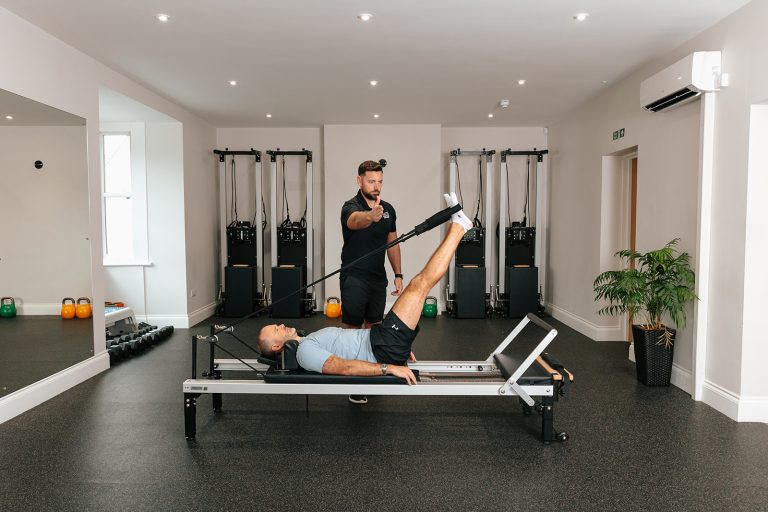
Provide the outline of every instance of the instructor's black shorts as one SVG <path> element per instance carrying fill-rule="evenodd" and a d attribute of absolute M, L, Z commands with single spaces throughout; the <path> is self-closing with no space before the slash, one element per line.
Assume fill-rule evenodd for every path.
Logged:
<path fill-rule="evenodd" d="M 387 282 L 373 281 L 350 275 L 342 277 L 340 281 L 342 310 L 342 322 L 348 325 L 357 326 L 362 326 L 365 320 L 370 324 L 382 322 L 386 301 L 386 294 Z"/>
<path fill-rule="evenodd" d="M 419 331 L 418 324 L 414 330 L 410 329 L 391 309 L 380 325 L 376 325 L 371 328 L 370 336 L 370 340 L 373 353 L 378 362 L 399 365 L 405 365 L 409 358 L 413 342 Z"/>

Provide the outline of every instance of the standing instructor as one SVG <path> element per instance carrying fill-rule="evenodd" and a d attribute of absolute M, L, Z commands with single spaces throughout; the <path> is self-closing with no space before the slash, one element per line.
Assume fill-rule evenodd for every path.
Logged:
<path fill-rule="evenodd" d="M 383 168 L 386 162 L 382 160 L 378 162 L 369 160 L 359 164 L 357 180 L 359 190 L 356 196 L 344 203 L 341 213 L 341 222 L 344 243 L 341 256 L 342 267 L 397 238 L 396 225 L 396 212 L 391 204 L 381 200 L 380 196 L 383 183 Z M 341 272 L 340 278 L 342 313 L 342 322 L 349 328 L 368 328 L 382 321 L 386 300 L 387 278 L 384 263 L 384 251 L 364 259 L 348 269 Z M 393 296 L 399 296 L 403 289 L 403 278 L 401 264 L 400 246 L 396 245 L 386 251 L 390 264 L 395 275 Z"/>

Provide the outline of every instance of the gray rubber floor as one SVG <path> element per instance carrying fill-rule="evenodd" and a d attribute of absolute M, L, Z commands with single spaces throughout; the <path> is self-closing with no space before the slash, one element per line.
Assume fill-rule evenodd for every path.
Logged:
<path fill-rule="evenodd" d="M 371 397 L 367 406 L 351 405 L 345 397 L 310 397 L 310 414 L 306 417 L 304 396 L 224 396 L 222 414 L 213 415 L 209 396 L 199 400 L 196 442 L 185 441 L 181 385 L 190 372 L 190 332 L 205 332 L 205 327 L 176 331 L 172 338 L 0 426 L 0 507 L 3 511 L 248 510 L 412 510 L 725 511 L 768 510 L 768 424 L 736 423 L 676 388 L 647 388 L 637 382 L 624 343 L 597 343 L 548 318 L 560 332 L 550 351 L 573 370 L 577 381 L 555 407 L 555 426 L 571 436 L 566 443 L 545 446 L 539 440 L 539 417 L 522 415 L 517 401 L 498 397 L 466 398 Z M 441 317 L 425 320 L 414 350 L 420 359 L 483 359 L 516 323 L 509 319 L 456 320 Z M 336 324 L 319 316 L 290 323 L 309 329 Z M 257 318 L 236 331 L 248 340 L 266 320 Z"/>
<path fill-rule="evenodd" d="M 0 318 L 0 397 L 4 396 L 93 356 L 93 319 L 70 319 L 64 320 L 58 316 L 46 316 L 28 315 L 9 318 Z"/>

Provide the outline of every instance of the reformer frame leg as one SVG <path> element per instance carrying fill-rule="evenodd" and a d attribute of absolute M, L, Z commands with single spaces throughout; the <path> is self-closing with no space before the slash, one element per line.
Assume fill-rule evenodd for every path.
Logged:
<path fill-rule="evenodd" d="M 222 394 L 220 393 L 216 393 L 212 394 L 212 400 L 213 408 L 214 412 L 218 413 L 221 412 L 222 408 Z"/>
<path fill-rule="evenodd" d="M 553 441 L 563 442 L 568 440 L 568 435 L 564 432 L 557 432 L 554 427 L 553 419 L 554 413 L 554 401 L 557 399 L 553 396 L 545 396 L 542 400 L 540 407 L 542 418 L 542 440 L 545 444 L 549 444 Z"/>
<path fill-rule="evenodd" d="M 196 401 L 199 394 L 184 393 L 184 408 L 185 430 L 185 436 L 187 440 L 194 440 L 196 435 Z"/>
<path fill-rule="evenodd" d="M 542 400 L 541 408 L 542 424 L 542 440 L 545 444 L 549 444 L 554 440 L 553 411 L 553 398 L 545 396 Z"/>

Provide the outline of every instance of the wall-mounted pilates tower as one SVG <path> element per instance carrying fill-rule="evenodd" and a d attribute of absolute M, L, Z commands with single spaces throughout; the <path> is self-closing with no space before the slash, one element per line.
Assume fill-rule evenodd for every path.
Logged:
<path fill-rule="evenodd" d="M 314 186 L 312 151 L 304 149 L 297 151 L 286 151 L 278 149 L 266 151 L 270 158 L 271 194 L 271 255 L 272 273 L 271 296 L 273 304 L 271 315 L 277 318 L 295 318 L 314 314 L 315 304 L 314 290 L 309 290 L 304 294 L 292 294 L 314 280 L 313 251 L 313 208 L 312 193 Z M 281 201 L 287 201 L 287 193 L 285 189 L 285 157 L 303 157 L 305 164 L 306 199 L 304 213 L 298 221 L 292 221 L 289 215 L 281 220 L 277 220 L 278 188 L 281 188 Z"/>
<path fill-rule="evenodd" d="M 457 249 L 456 253 L 450 264 L 448 281 L 446 307 L 450 315 L 457 318 L 482 318 L 491 313 L 490 302 L 491 271 L 490 258 L 492 251 L 492 236 L 488 236 L 487 229 L 492 220 L 492 193 L 493 157 L 495 151 L 485 149 L 471 151 L 456 149 L 449 153 L 449 185 L 451 191 L 461 191 L 460 160 L 477 163 L 478 183 L 477 201 L 462 203 L 466 215 L 474 215 L 473 221 L 474 227 L 465 234 Z"/>
<path fill-rule="evenodd" d="M 498 293 L 496 307 L 499 312 L 510 317 L 523 317 L 527 314 L 539 311 L 539 296 L 540 274 L 539 263 L 544 261 L 544 245 L 541 233 L 537 234 L 537 222 L 544 217 L 545 211 L 539 198 L 543 197 L 546 183 L 542 178 L 544 167 L 540 165 L 549 151 L 533 149 L 534 150 L 516 151 L 509 149 L 500 152 L 499 214 Z M 518 220 L 513 220 L 509 210 L 510 181 L 509 176 L 509 160 L 516 157 L 526 157 L 526 178 L 522 188 L 525 192 L 525 200 L 522 215 Z M 531 194 L 532 190 L 535 204 L 531 215 Z"/>

